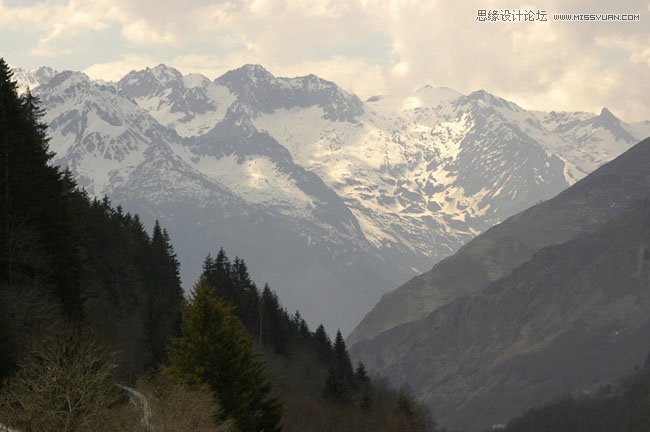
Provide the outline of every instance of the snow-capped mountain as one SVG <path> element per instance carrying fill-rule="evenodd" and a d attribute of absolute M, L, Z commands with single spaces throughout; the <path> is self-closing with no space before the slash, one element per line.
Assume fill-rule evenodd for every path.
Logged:
<path fill-rule="evenodd" d="M 43 102 L 57 163 L 68 166 L 92 195 L 108 194 L 115 202 L 150 219 L 159 218 L 169 228 L 181 259 L 185 284 L 190 287 L 204 255 L 223 244 L 231 255 L 239 254 L 257 270 L 256 280 L 270 282 L 290 309 L 298 308 L 333 329 L 348 331 L 382 294 L 458 249 L 467 240 L 497 222 L 537 202 L 554 195 L 650 133 L 650 123 L 626 124 L 604 110 L 599 116 L 582 113 L 544 113 L 528 111 L 484 91 L 464 95 L 447 88 L 425 87 L 406 97 L 371 97 L 367 102 L 316 76 L 278 79 L 259 65 L 248 65 L 229 72 L 213 81 L 198 74 L 184 75 L 163 65 L 129 73 L 117 83 L 106 84 L 93 81 L 79 72 L 65 72 L 43 80 L 34 72 L 16 73 L 23 83 L 40 83 L 33 87 Z"/>
<path fill-rule="evenodd" d="M 50 147 L 56 154 L 55 163 L 69 167 L 77 177 L 77 182 L 91 194 L 96 196 L 109 195 L 126 180 L 131 172 L 145 160 L 145 152 L 154 145 L 168 145 L 178 141 L 178 137 L 174 131 L 162 126 L 145 111 L 121 95 L 112 87 L 94 83 L 84 73 L 67 71 L 59 74 L 35 90 L 39 96 L 46 111 L 45 122 L 49 125 Z"/>
<path fill-rule="evenodd" d="M 25 91 L 28 89 L 33 90 L 47 82 L 59 72 L 47 66 L 44 66 L 33 70 L 26 70 L 19 68 L 14 68 L 13 71 L 14 75 L 13 78 L 17 83 L 21 91 Z"/>
<path fill-rule="evenodd" d="M 182 137 L 199 136 L 207 132 L 219 123 L 224 117 L 227 109 L 234 101 L 234 95 L 225 87 L 215 83 L 201 75 L 195 74 L 184 76 L 177 70 L 160 65 L 154 68 L 141 71 L 132 71 L 120 80 L 117 84 L 120 93 L 134 101 L 148 112 L 161 124 L 173 129 Z"/>

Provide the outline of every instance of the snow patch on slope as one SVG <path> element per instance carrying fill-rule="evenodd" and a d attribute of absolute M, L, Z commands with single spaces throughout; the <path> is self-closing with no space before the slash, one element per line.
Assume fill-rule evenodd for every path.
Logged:
<path fill-rule="evenodd" d="M 242 159 L 235 155 L 218 158 L 211 156 L 197 156 L 186 147 L 178 145 L 172 145 L 173 149 L 182 159 L 211 180 L 230 191 L 235 195 L 252 204 L 270 207 L 287 216 L 312 218 L 311 211 L 314 207 L 313 199 L 298 187 L 293 179 L 287 174 L 280 171 L 273 161 L 266 157 L 258 157 L 248 156 Z"/>
<path fill-rule="evenodd" d="M 169 100 L 173 90 L 167 88 L 162 95 L 136 99 L 136 103 L 151 114 L 158 122 L 175 130 L 180 136 L 185 137 L 199 136 L 207 132 L 224 119 L 227 110 L 236 98 L 226 87 L 201 80 L 202 76 L 191 75 L 184 77 L 185 85 L 191 89 L 203 88 L 214 108 L 203 113 L 195 113 L 189 117 L 184 111 L 174 109 L 173 101 Z"/>

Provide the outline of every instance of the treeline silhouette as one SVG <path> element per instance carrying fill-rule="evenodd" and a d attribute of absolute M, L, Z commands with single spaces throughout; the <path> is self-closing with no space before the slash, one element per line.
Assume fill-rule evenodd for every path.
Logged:
<path fill-rule="evenodd" d="M 261 291 L 251 279 L 246 262 L 237 256 L 231 261 L 222 247 L 215 256 L 209 255 L 204 259 L 202 280 L 214 288 L 215 295 L 232 308 L 233 312 L 241 321 L 258 347 L 264 351 L 267 365 L 276 382 L 286 409 L 284 421 L 285 431 L 315 431 L 347 430 L 364 431 L 416 431 L 437 430 L 436 425 L 426 408 L 414 400 L 407 389 L 393 390 L 383 378 L 370 376 L 362 362 L 353 367 L 342 333 L 337 331 L 333 343 L 322 324 L 312 331 L 298 310 L 292 315 L 283 307 L 277 295 L 266 283 Z"/>
<path fill-rule="evenodd" d="M 0 380 L 12 372 L 27 340 L 41 328 L 56 320 L 91 323 L 96 332 L 114 348 L 122 376 L 135 376 L 150 366 L 164 361 L 169 339 L 178 333 L 183 296 L 179 278 L 179 265 L 167 233 L 157 222 L 150 237 L 137 216 L 112 208 L 108 200 L 91 200 L 84 191 L 77 188 L 70 174 L 48 164 L 53 155 L 49 150 L 45 127 L 39 120 L 42 113 L 31 93 L 19 97 L 8 66 L 0 59 L 0 214 L 0 323 Z"/>

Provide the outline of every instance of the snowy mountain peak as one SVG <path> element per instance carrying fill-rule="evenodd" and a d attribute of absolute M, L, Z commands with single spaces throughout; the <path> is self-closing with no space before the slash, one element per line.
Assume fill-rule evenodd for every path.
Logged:
<path fill-rule="evenodd" d="M 177 70 L 171 67 L 167 66 L 163 64 L 159 64 L 153 68 L 146 68 L 145 71 L 151 74 L 160 82 L 164 84 L 171 82 L 176 82 L 182 78 L 182 74 Z"/>
<path fill-rule="evenodd" d="M 252 118 L 258 117 L 262 114 L 270 114 L 282 109 L 289 110 L 296 108 L 321 107 L 324 113 L 323 118 L 334 121 L 346 121 L 353 122 L 355 118 L 363 114 L 363 103 L 354 95 L 350 94 L 333 83 L 312 74 L 306 76 L 291 78 L 277 78 L 270 73 L 260 65 L 246 65 L 228 72 L 217 79 L 215 83 L 227 87 L 237 98 L 237 105 Z"/>
<path fill-rule="evenodd" d="M 178 134 L 184 137 L 201 135 L 213 128 L 217 123 L 223 119 L 226 111 L 233 101 L 235 96 L 224 86 L 211 81 L 203 75 L 197 74 L 192 74 L 184 76 L 175 69 L 162 64 L 152 68 L 148 68 L 138 71 L 132 71 L 118 82 L 117 87 L 120 94 L 132 100 L 142 108 L 146 110 L 160 123 L 175 130 Z"/>
<path fill-rule="evenodd" d="M 166 88 L 173 87 L 177 87 L 183 84 L 183 76 L 179 71 L 162 64 L 152 68 L 147 67 L 143 70 L 130 72 L 117 83 L 119 91 L 132 98 L 137 99 L 137 98 L 164 92 Z"/>
<path fill-rule="evenodd" d="M 415 94 L 419 101 L 421 101 L 422 105 L 430 107 L 436 107 L 442 103 L 455 101 L 463 96 L 463 94 L 449 87 L 437 87 L 429 85 L 426 85 L 416 90 Z"/>
<path fill-rule="evenodd" d="M 603 107 L 600 114 L 602 116 L 608 116 L 614 117 L 613 113 L 611 113 L 611 112 L 608 108 L 604 107 Z"/>
<path fill-rule="evenodd" d="M 14 78 L 17 82 L 19 87 L 19 91 L 23 92 L 28 89 L 33 90 L 45 83 L 46 83 L 59 72 L 50 67 L 43 66 L 36 69 L 27 71 L 23 69 L 17 68 L 14 69 Z"/>
<path fill-rule="evenodd" d="M 416 90 L 416 93 L 422 94 L 422 93 L 426 94 L 431 93 L 441 94 L 445 94 L 451 97 L 459 97 L 463 94 L 454 89 L 444 86 L 433 86 L 428 84 L 423 86 Z"/>
<path fill-rule="evenodd" d="M 246 88 L 252 87 L 255 88 L 267 85 L 275 80 L 275 77 L 262 66 L 257 64 L 248 64 L 238 68 L 227 72 L 216 80 L 217 83 L 229 87 L 233 92 L 238 93 L 244 92 Z"/>
<path fill-rule="evenodd" d="M 637 138 L 631 135 L 624 127 L 622 122 L 610 111 L 606 108 L 603 108 L 600 114 L 592 119 L 591 126 L 595 129 L 602 128 L 602 129 L 610 132 L 616 140 L 624 141 L 632 144 L 636 142 Z"/>
<path fill-rule="evenodd" d="M 598 116 L 594 118 L 594 125 L 596 125 L 607 128 L 610 128 L 614 126 L 620 125 L 620 120 L 610 111 L 604 106 Z"/>
<path fill-rule="evenodd" d="M 81 72 L 71 71 L 64 71 L 53 76 L 47 83 L 41 85 L 40 87 L 57 88 L 58 91 L 66 90 L 72 87 L 82 88 L 87 88 L 91 86 L 91 80 L 87 75 Z"/>
<path fill-rule="evenodd" d="M 473 102 L 477 102 L 480 104 L 485 104 L 490 105 L 494 107 L 505 108 L 511 108 L 516 106 L 514 103 L 507 101 L 492 94 L 482 89 L 471 93 L 466 97 L 466 101 Z"/>
<path fill-rule="evenodd" d="M 211 82 L 208 78 L 201 74 L 193 73 L 183 76 L 183 80 L 185 87 L 189 88 L 193 88 L 206 87 Z"/>

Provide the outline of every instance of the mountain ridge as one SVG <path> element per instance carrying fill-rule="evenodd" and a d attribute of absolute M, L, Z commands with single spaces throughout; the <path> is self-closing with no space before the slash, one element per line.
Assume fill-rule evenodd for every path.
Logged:
<path fill-rule="evenodd" d="M 458 252 L 435 265 L 431 271 L 415 277 L 405 284 L 385 295 L 347 339 L 350 344 L 374 337 L 396 325 L 422 318 L 438 307 L 466 293 L 480 290 L 489 283 L 506 275 L 529 259 L 536 250 L 549 245 L 562 243 L 581 233 L 592 230 L 625 208 L 630 202 L 641 198 L 650 185 L 643 162 L 650 157 L 650 144 L 645 140 L 611 162 L 598 169 L 549 201 L 539 204 L 511 217 L 480 235 L 461 248 Z M 618 182 L 625 182 L 627 187 L 622 194 L 622 188 L 598 187 L 598 183 L 613 178 Z M 590 190 L 586 196 L 584 190 Z"/>
<path fill-rule="evenodd" d="M 313 75 L 294 78 L 275 77 L 260 66 L 245 66 L 212 80 L 197 74 L 185 75 L 165 65 L 132 72 L 114 84 L 89 80 L 91 91 L 72 90 L 62 95 L 57 81 L 35 88 L 47 111 L 58 164 L 69 166 L 82 185 L 96 196 L 127 189 L 139 213 L 162 219 L 175 238 L 189 238 L 189 227 L 206 224 L 213 217 L 179 209 L 188 203 L 170 201 L 160 206 L 150 197 L 133 198 L 138 185 L 127 183 L 143 177 L 128 175 L 143 162 L 144 150 L 155 143 L 169 147 L 165 154 L 177 156 L 219 193 L 236 195 L 244 213 L 274 214 L 265 220 L 287 219 L 302 240 L 295 244 L 275 239 L 273 249 L 285 251 L 290 243 L 300 250 L 287 253 L 313 257 L 313 248 L 322 248 L 318 259 L 297 271 L 305 277 L 291 283 L 287 259 L 278 272 L 262 264 L 261 253 L 251 245 L 243 248 L 227 243 L 228 249 L 248 258 L 261 273 L 255 277 L 273 283 L 283 297 L 308 289 L 315 295 L 314 310 L 329 290 L 363 296 L 362 305 L 336 315 L 344 318 L 335 320 L 288 299 L 287 307 L 300 309 L 348 332 L 359 316 L 366 312 L 380 295 L 458 249 L 465 242 L 498 221 L 562 190 L 574 180 L 565 174 L 568 158 L 561 151 L 550 151 L 553 142 L 540 139 L 549 133 L 538 115 L 502 101 L 494 107 L 478 99 L 489 99 L 487 93 L 468 97 L 449 89 L 424 88 L 405 99 L 385 97 L 376 102 L 364 102 L 334 84 Z M 243 232 L 245 228 L 226 226 L 193 245 L 207 252 L 214 248 L 206 239 L 224 236 L 227 231 Z M 340 264 L 349 282 L 333 282 L 337 289 L 328 288 L 322 280 L 333 275 Z M 112 157 L 119 148 L 122 154 L 133 146 L 133 160 L 125 162 Z M 179 256 L 185 264 L 194 247 L 179 244 Z M 199 269 L 182 267 L 184 281 L 192 281 Z M 616 139 L 611 133 L 593 146 L 603 149 Z M 347 308 L 351 301 L 331 299 L 333 308 Z M 175 220 L 177 214 L 192 213 L 198 221 Z M 596 159 L 604 163 L 613 153 L 605 149 Z M 70 109 L 75 96 L 77 104 L 88 107 L 85 112 Z M 368 262 L 367 270 L 354 269 L 355 262 Z M 208 148 L 232 148 L 209 156 Z M 501 166 L 510 166 L 513 172 L 503 176 Z M 197 196 L 209 196 L 213 192 L 196 190 Z M 260 231 L 262 244 L 272 236 Z M 203 204 L 191 198 L 197 213 Z M 236 132 L 229 138 L 221 135 L 228 129 Z M 565 143 L 558 134 L 550 133 L 558 143 Z M 142 120 L 142 129 L 128 118 Z M 585 158 L 577 149 L 572 157 Z M 106 104 L 115 108 L 109 116 Z M 374 268 L 380 276 L 367 273 Z M 282 285 L 294 285 L 283 292 Z"/>

